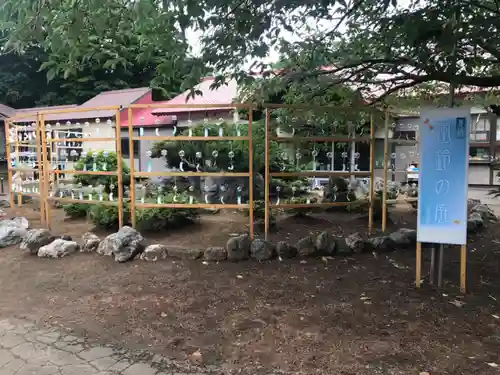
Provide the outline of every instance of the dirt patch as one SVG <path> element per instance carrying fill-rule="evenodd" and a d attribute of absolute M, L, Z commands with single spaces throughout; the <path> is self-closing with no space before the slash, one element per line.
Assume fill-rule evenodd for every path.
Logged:
<path fill-rule="evenodd" d="M 498 370 L 488 366 L 486 362 L 499 362 L 500 338 L 498 334 L 500 323 L 493 315 L 500 315 L 500 251 L 498 226 L 491 226 L 469 243 L 469 285 L 471 293 L 462 299 L 457 289 L 459 269 L 458 249 L 447 249 L 444 291 L 435 291 L 426 286 L 421 292 L 414 289 L 414 249 L 403 250 L 388 254 L 364 254 L 353 257 L 336 257 L 326 262 L 319 260 L 271 262 L 212 263 L 205 265 L 198 261 L 164 261 L 156 263 L 137 261 L 118 265 L 109 258 L 87 253 L 57 260 L 47 260 L 24 255 L 16 248 L 0 250 L 0 313 L 5 316 L 18 316 L 72 328 L 91 337 L 135 347 L 143 347 L 174 358 L 185 359 L 199 348 L 205 364 L 218 364 L 225 373 L 261 368 L 279 368 L 287 373 L 318 374 L 414 374 L 424 370 L 439 374 L 497 374 Z M 231 233 L 245 230 L 246 219 L 239 214 L 225 213 L 210 217 L 203 217 L 201 223 L 185 231 L 149 236 L 153 241 L 194 246 L 223 245 Z M 349 214 L 327 214 L 310 219 L 283 219 L 272 239 L 287 239 L 291 242 L 310 232 L 329 228 L 339 235 L 366 230 L 366 220 Z M 78 237 L 91 227 L 82 222 L 69 222 L 57 219 L 54 232 Z M 405 227 L 414 225 L 414 216 L 407 215 Z M 456 299 L 466 302 L 461 308 L 451 304 Z M 28 217 L 34 226 L 38 225 L 32 216 L 20 211 Z M 425 253 L 424 268 L 429 266 Z"/>

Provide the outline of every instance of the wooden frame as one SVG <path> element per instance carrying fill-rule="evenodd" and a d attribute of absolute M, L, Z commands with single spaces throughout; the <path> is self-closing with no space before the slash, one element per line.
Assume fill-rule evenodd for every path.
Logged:
<path fill-rule="evenodd" d="M 359 137 L 351 136 L 301 137 L 297 136 L 285 137 L 274 136 L 270 134 L 270 125 L 271 119 L 270 110 L 277 109 L 290 109 L 307 110 L 316 109 L 324 111 L 328 111 L 337 110 L 346 112 L 345 108 L 299 105 L 264 104 L 265 114 L 265 239 L 268 239 L 270 220 L 270 210 L 278 208 L 285 208 L 344 207 L 362 203 L 368 203 L 369 207 L 369 217 L 368 230 L 371 235 L 373 230 L 374 184 L 374 170 L 375 158 L 374 154 L 375 138 L 375 126 L 373 113 L 370 114 L 370 136 Z M 270 172 L 270 140 L 285 142 L 296 141 L 319 142 L 368 142 L 370 147 L 370 171 L 309 171 L 287 172 Z M 369 192 L 368 199 L 362 200 L 357 200 L 353 203 L 345 202 L 332 202 L 303 204 L 301 203 L 270 204 L 269 189 L 272 177 L 317 177 L 319 176 L 365 176 L 370 177 Z M 375 110 L 370 108 L 366 108 L 367 112 Z"/>
<path fill-rule="evenodd" d="M 25 131 L 25 129 L 20 130 L 20 126 L 16 125 L 12 118 L 6 119 L 4 123 L 5 127 L 5 136 L 6 152 L 9 189 L 9 201 L 12 208 L 14 207 L 14 197 L 17 196 L 17 206 L 21 208 L 23 200 L 23 196 L 38 198 L 40 206 L 40 221 L 43 227 L 47 225 L 47 216 L 43 199 L 44 182 L 43 175 L 43 166 L 41 162 L 42 149 L 42 144 L 40 130 L 41 117 L 38 113 L 34 121 L 29 121 L 31 128 L 28 130 L 35 134 L 34 139 L 26 142 L 19 140 L 19 131 Z M 38 172 L 38 192 L 26 192 L 22 190 L 15 193 L 14 188 L 13 173 L 18 172 Z M 20 167 L 19 147 L 36 148 L 36 152 L 38 164 L 38 170 L 31 168 L 24 168 Z M 16 167 L 11 166 L 12 158 L 11 149 L 13 146 L 15 150 Z M 10 137 L 11 129 L 14 129 L 15 138 L 11 141 Z"/>
<path fill-rule="evenodd" d="M 40 199 L 42 222 L 47 228 L 51 229 L 51 208 L 50 203 L 58 201 L 64 203 L 101 204 L 118 206 L 119 216 L 119 228 L 123 226 L 123 190 L 121 185 L 122 167 L 122 160 L 120 144 L 120 138 L 116 136 L 112 138 L 92 138 L 92 142 L 111 141 L 115 142 L 115 148 L 117 155 L 117 171 L 113 172 L 104 171 L 52 170 L 50 166 L 51 159 L 46 154 L 46 145 L 50 145 L 52 150 L 52 144 L 56 142 L 66 141 L 85 142 L 80 138 L 53 138 L 47 139 L 46 134 L 47 129 L 46 126 L 45 115 L 57 114 L 98 111 L 104 110 L 108 111 L 112 110 L 117 112 L 112 116 L 102 116 L 105 118 L 115 117 L 115 126 L 118 122 L 120 117 L 120 107 L 116 106 L 109 106 L 107 107 L 81 108 L 70 108 L 59 110 L 53 110 L 41 111 L 36 114 L 37 120 L 37 125 L 36 130 L 39 150 L 38 154 L 40 189 Z M 51 188 L 51 175 L 56 177 L 61 174 L 78 175 L 116 175 L 118 178 L 118 193 L 117 200 L 112 202 L 107 201 L 78 199 L 51 196 L 49 192 Z M 34 114 L 25 114 L 27 115 L 14 117 L 8 120 L 16 119 L 22 121 L 34 116 Z M 9 182 L 12 187 L 11 177 L 9 174 Z M 10 159 L 10 149 L 8 148 L 8 156 Z M 20 145 L 16 144 L 16 151 Z M 8 129 L 6 136 L 8 141 Z M 56 130 L 59 128 L 51 128 Z"/>
<path fill-rule="evenodd" d="M 403 173 L 408 174 L 407 170 L 389 170 L 389 155 L 393 149 L 389 150 L 389 145 L 393 144 L 412 145 L 418 145 L 418 140 L 396 139 L 389 139 L 389 114 L 390 113 L 386 112 L 384 124 L 384 154 L 383 183 L 382 206 L 382 231 L 385 232 L 387 228 L 387 214 L 388 206 L 397 203 L 398 199 L 387 199 L 388 179 L 389 172 L 393 178 L 397 173 Z M 410 198 L 406 197 L 403 201 L 407 203 L 417 202 L 419 198 Z"/>
<path fill-rule="evenodd" d="M 136 210 L 147 208 L 179 208 L 218 209 L 234 209 L 249 208 L 249 232 L 250 238 L 254 239 L 253 196 L 253 151 L 252 128 L 253 118 L 252 118 L 254 106 L 251 104 L 217 104 L 203 105 L 187 104 L 183 105 L 175 104 L 134 104 L 129 106 L 128 111 L 128 130 L 130 163 L 130 201 L 131 223 L 134 228 L 136 225 Z M 142 141 L 140 140 L 157 141 L 248 141 L 249 159 L 248 172 L 177 172 L 173 171 L 155 172 L 136 172 L 134 162 L 134 141 Z M 240 136 L 209 136 L 205 137 L 195 136 L 134 136 L 133 109 L 143 109 L 145 108 L 188 108 L 247 109 L 249 114 L 248 121 L 248 136 L 244 137 Z M 135 195 L 135 177 L 152 177 L 154 176 L 171 176 L 188 177 L 192 176 L 201 177 L 216 176 L 239 177 L 248 177 L 249 181 L 249 198 L 247 204 L 216 204 L 198 203 L 194 204 L 176 203 L 137 203 Z"/>

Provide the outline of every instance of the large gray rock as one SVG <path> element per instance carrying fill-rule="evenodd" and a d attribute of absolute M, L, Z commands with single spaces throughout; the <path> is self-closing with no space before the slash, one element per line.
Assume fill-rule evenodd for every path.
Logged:
<path fill-rule="evenodd" d="M 204 260 L 211 261 L 222 261 L 227 259 L 227 253 L 225 248 L 223 247 L 209 247 L 204 251 L 203 258 Z"/>
<path fill-rule="evenodd" d="M 395 242 L 388 236 L 381 236 L 377 237 L 368 238 L 367 243 L 373 250 L 381 252 L 391 251 L 395 249 Z"/>
<path fill-rule="evenodd" d="M 398 229 L 398 232 L 402 233 L 411 243 L 416 243 L 417 239 L 417 230 L 413 229 L 405 228 L 402 228 Z"/>
<path fill-rule="evenodd" d="M 0 248 L 6 247 L 14 245 L 21 243 L 24 237 L 27 233 L 27 229 L 23 226 L 19 226 L 17 222 L 10 220 L 2 220 L 0 223 Z"/>
<path fill-rule="evenodd" d="M 48 245 L 56 239 L 48 230 L 44 229 L 32 229 L 27 232 L 22 241 L 20 245 L 20 249 L 25 251 L 31 254 L 36 255 L 41 247 Z"/>
<path fill-rule="evenodd" d="M 8 220 L 4 220 L 0 221 L 0 226 L 3 225 L 14 225 L 27 229 L 29 228 L 29 221 L 24 217 L 13 217 L 12 219 Z"/>
<path fill-rule="evenodd" d="M 116 262 L 124 262 L 132 260 L 137 254 L 141 253 L 144 249 L 143 243 L 144 239 L 140 233 L 131 227 L 123 226 L 119 231 L 108 236 L 100 243 L 97 249 L 97 253 L 102 255 L 113 256 Z"/>
<path fill-rule="evenodd" d="M 321 233 L 320 233 L 316 239 L 316 243 L 315 246 L 318 252 L 322 255 L 332 255 L 335 253 L 336 247 L 336 241 L 329 231 L 326 230 Z"/>
<path fill-rule="evenodd" d="M 38 251 L 38 257 L 55 258 L 60 258 L 76 252 L 78 251 L 78 244 L 73 241 L 68 241 L 61 239 L 57 239 L 49 244 L 41 247 Z"/>
<path fill-rule="evenodd" d="M 194 248 L 186 248 L 182 247 L 168 246 L 168 256 L 171 257 L 186 260 L 195 260 L 200 259 L 203 255 L 204 251 L 200 249 Z"/>
<path fill-rule="evenodd" d="M 389 237 L 394 243 L 395 247 L 403 247 L 411 245 L 415 243 L 417 238 L 417 234 L 416 230 L 404 228 L 401 228 L 396 231 L 390 234 Z"/>
<path fill-rule="evenodd" d="M 291 245 L 284 241 L 277 242 L 276 249 L 279 259 L 288 259 L 296 257 L 298 253 L 297 249 L 295 246 Z"/>
<path fill-rule="evenodd" d="M 471 209 L 471 213 L 476 213 L 480 214 L 484 222 L 485 221 L 491 220 L 493 221 L 497 221 L 497 218 L 493 210 L 490 209 L 487 205 L 483 204 L 477 204 Z"/>
<path fill-rule="evenodd" d="M 251 245 L 251 249 L 250 253 L 252 258 L 256 260 L 261 261 L 268 260 L 274 258 L 276 250 L 273 244 L 267 241 L 260 239 L 255 239 Z"/>
<path fill-rule="evenodd" d="M 472 212 L 469 217 L 467 223 L 467 230 L 469 233 L 478 231 L 479 230 L 484 226 L 484 222 L 482 217 L 480 213 L 478 212 Z"/>
<path fill-rule="evenodd" d="M 248 234 L 243 234 L 229 239 L 226 245 L 227 259 L 231 261 L 238 261 L 248 259 L 250 254 L 251 241 Z"/>
<path fill-rule="evenodd" d="M 303 257 L 314 256 L 318 254 L 313 237 L 310 235 L 301 239 L 297 242 L 296 246 L 298 253 L 299 256 Z"/>
<path fill-rule="evenodd" d="M 153 244 L 146 247 L 143 253 L 141 253 L 140 258 L 142 260 L 156 262 L 157 260 L 161 260 L 166 259 L 168 255 L 168 251 L 166 246 L 161 244 Z"/>
<path fill-rule="evenodd" d="M 80 250 L 82 252 L 93 252 L 97 251 L 97 249 L 101 240 L 98 236 L 90 232 L 87 232 L 82 235 L 82 246 Z"/>
<path fill-rule="evenodd" d="M 350 248 L 354 253 L 362 253 L 365 248 L 365 241 L 361 234 L 358 232 L 356 232 L 352 234 L 345 238 L 345 243 L 349 249 Z"/>

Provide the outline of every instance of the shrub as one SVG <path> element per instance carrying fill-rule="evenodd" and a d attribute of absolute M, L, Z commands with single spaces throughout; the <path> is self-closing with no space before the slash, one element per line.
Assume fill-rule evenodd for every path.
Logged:
<path fill-rule="evenodd" d="M 72 204 L 67 204 L 63 206 L 63 210 L 65 211 L 66 216 L 67 216 L 72 219 L 78 219 L 87 217 L 89 210 L 92 206 L 90 204 L 82 203 L 70 203 Z"/>
<path fill-rule="evenodd" d="M 102 229 L 116 229 L 119 227 L 118 212 L 118 207 L 116 206 L 101 204 L 96 204 L 91 207 L 89 213 L 89 217 L 91 221 L 97 228 Z M 130 215 L 128 204 L 124 204 L 123 211 L 124 219 L 128 219 Z"/>
<path fill-rule="evenodd" d="M 191 208 L 154 208 L 136 209 L 136 226 L 139 231 L 155 231 L 178 228 L 192 223 L 198 217 L 198 210 Z M 91 207 L 89 215 L 91 221 L 97 228 L 104 229 L 115 229 L 119 227 L 118 212 L 118 207 L 104 204 L 96 204 Z M 130 206 L 127 201 L 123 206 L 124 224 L 129 224 L 130 220 Z M 174 195 L 171 193 L 162 195 L 162 203 L 173 203 L 173 199 Z M 185 194 L 177 194 L 177 203 L 188 203 L 189 197 Z M 157 203 L 157 197 L 153 199 L 146 200 L 145 203 Z"/>
<path fill-rule="evenodd" d="M 313 212 L 321 211 L 321 208 L 315 207 L 299 207 L 295 208 L 289 208 L 284 211 L 291 214 L 296 216 L 303 217 L 308 215 Z M 315 197 L 311 197 L 302 196 L 298 197 L 294 197 L 287 200 L 282 203 L 293 204 L 313 204 L 318 203 L 318 199 Z"/>
<path fill-rule="evenodd" d="M 199 213 L 197 209 L 189 208 L 146 208 L 144 209 L 136 209 L 136 221 L 137 229 L 141 231 L 155 231 L 167 229 L 176 229 L 191 224 L 198 217 Z M 177 194 L 176 203 L 183 204 L 188 203 L 189 198 L 188 194 L 182 193 Z M 162 202 L 165 203 L 174 203 L 174 193 L 168 193 L 161 196 Z M 157 203 L 157 196 L 154 201 L 150 200 L 149 203 Z"/>
<path fill-rule="evenodd" d="M 81 158 L 75 163 L 74 168 L 76 170 L 83 170 L 85 169 L 89 171 L 93 170 L 94 161 L 98 171 L 117 171 L 118 160 L 116 152 L 104 151 L 96 152 L 96 158 L 93 157 L 93 152 L 88 152 L 85 158 Z M 110 186 L 114 185 L 113 193 L 117 196 L 118 187 L 117 184 L 118 179 L 117 176 L 97 175 L 75 175 L 74 180 L 76 184 L 80 183 L 85 186 L 94 186 L 103 185 L 106 193 L 110 193 Z M 130 183 L 130 171 L 128 166 L 122 161 L 122 181 L 124 186 L 129 185 Z"/>

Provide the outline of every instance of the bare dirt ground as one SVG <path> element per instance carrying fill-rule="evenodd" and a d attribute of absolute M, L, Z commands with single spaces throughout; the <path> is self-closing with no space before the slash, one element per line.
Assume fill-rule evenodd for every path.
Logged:
<path fill-rule="evenodd" d="M 500 370 L 487 364 L 500 362 L 500 280 L 500 226 L 492 225 L 470 242 L 468 279 L 470 294 L 462 298 L 458 290 L 458 249 L 447 249 L 445 288 L 439 292 L 427 286 L 420 291 L 414 289 L 414 249 L 400 250 L 387 254 L 363 254 L 352 257 L 336 257 L 325 262 L 320 260 L 223 263 L 205 265 L 198 261 L 167 261 L 149 263 L 137 260 L 126 264 L 116 264 L 110 258 L 89 254 L 80 254 L 58 260 L 45 260 L 23 254 L 16 248 L 0 250 L 0 315 L 34 319 L 43 323 L 72 328 L 81 334 L 99 340 L 148 349 L 178 359 L 186 359 L 199 348 L 205 364 L 220 366 L 220 374 L 242 371 L 253 375 L 252 368 L 280 369 L 288 374 L 417 374 L 421 371 L 429 371 L 433 374 L 498 374 Z M 246 218 L 234 213 L 221 213 L 183 231 L 147 236 L 151 241 L 190 246 L 223 245 L 231 233 L 245 231 Z M 286 219 L 278 223 L 279 231 L 272 236 L 272 240 L 287 239 L 292 242 L 313 230 L 328 228 L 338 235 L 366 229 L 366 219 L 356 219 L 350 214 L 333 213 L 314 219 Z M 62 214 L 58 211 L 53 232 L 77 237 L 90 228 L 87 223 L 62 220 Z M 35 228 L 37 213 L 22 210 Z M 404 217 L 407 228 L 415 225 L 414 216 Z M 465 305 L 458 307 L 452 301 L 463 301 Z"/>

